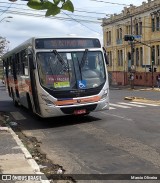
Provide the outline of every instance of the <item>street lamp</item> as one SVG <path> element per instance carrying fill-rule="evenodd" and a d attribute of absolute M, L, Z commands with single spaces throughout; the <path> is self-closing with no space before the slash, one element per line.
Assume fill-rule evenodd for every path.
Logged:
<path fill-rule="evenodd" d="M 5 17 L 0 20 L 1 23 L 4 19 L 10 18 L 14 18 L 11 16 L 7 16 L 9 17 Z"/>

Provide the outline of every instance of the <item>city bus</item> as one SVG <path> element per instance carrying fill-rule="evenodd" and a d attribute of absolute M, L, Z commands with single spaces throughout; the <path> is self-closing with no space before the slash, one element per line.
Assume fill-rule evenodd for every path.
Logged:
<path fill-rule="evenodd" d="M 5 82 L 9 95 L 13 100 L 14 106 L 19 106 L 21 105 L 27 108 L 33 113 L 43 118 L 67 115 L 86 115 L 92 112 L 104 110 L 109 110 L 109 89 L 107 67 L 107 56 L 105 50 L 101 45 L 99 39 L 86 37 L 70 37 L 48 38 L 35 38 L 35 37 L 28 40 L 2 56 L 5 73 Z"/>

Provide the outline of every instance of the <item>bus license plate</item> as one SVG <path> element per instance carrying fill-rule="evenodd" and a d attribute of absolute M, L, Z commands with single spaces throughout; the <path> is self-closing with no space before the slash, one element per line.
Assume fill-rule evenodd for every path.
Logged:
<path fill-rule="evenodd" d="M 76 115 L 85 114 L 86 113 L 86 109 L 82 109 L 80 110 L 75 110 L 74 113 Z"/>

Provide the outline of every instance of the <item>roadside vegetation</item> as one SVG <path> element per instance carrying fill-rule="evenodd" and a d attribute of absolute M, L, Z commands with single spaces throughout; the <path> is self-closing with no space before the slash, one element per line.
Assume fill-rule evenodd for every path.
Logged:
<path fill-rule="evenodd" d="M 0 61 L 0 79 L 4 78 L 3 77 L 3 64 L 1 59 Z"/>

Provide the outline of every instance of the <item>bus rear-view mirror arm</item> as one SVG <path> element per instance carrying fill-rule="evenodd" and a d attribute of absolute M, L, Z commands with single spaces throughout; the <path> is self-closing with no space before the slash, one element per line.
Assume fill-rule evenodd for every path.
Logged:
<path fill-rule="evenodd" d="M 106 51 L 104 47 L 103 48 L 104 54 L 105 62 L 108 66 L 109 64 L 109 63 Z"/>

